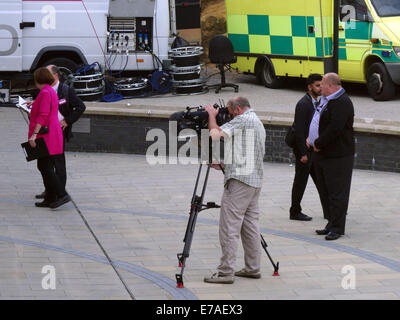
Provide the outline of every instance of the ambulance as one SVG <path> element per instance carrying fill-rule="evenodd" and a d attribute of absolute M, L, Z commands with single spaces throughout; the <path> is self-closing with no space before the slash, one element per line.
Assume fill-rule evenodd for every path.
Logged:
<path fill-rule="evenodd" d="M 370 96 L 377 101 L 393 100 L 400 83 L 400 0 L 251 0 L 247 1 L 237 0 L 226 0 L 228 36 L 233 45 L 237 62 L 233 67 L 242 72 L 255 74 L 261 83 L 270 88 L 276 88 L 281 86 L 285 78 L 292 77 L 305 78 L 312 73 L 337 72 L 344 81 L 366 84 Z"/>
<path fill-rule="evenodd" d="M 170 18 L 171 5 L 175 1 L 161 0 L 0 0 L 0 73 L 3 75 L 7 73 L 14 75 L 18 72 L 31 72 L 38 67 L 53 64 L 74 71 L 78 66 L 90 64 L 97 62 L 107 69 L 116 70 L 156 70 L 168 57 L 171 31 Z"/>

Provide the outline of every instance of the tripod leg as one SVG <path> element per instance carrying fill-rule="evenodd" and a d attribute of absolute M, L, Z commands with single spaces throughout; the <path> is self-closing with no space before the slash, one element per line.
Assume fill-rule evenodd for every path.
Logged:
<path fill-rule="evenodd" d="M 197 218 L 198 213 L 197 206 L 196 206 L 191 210 L 188 224 L 186 230 L 184 241 L 184 245 L 183 252 L 178 254 L 177 254 L 179 265 L 180 269 L 181 267 L 181 272 L 178 274 L 176 274 L 177 286 L 178 288 L 182 288 L 184 287 L 183 282 L 183 274 L 185 266 L 186 260 L 189 256 L 192 241 L 194 233 L 195 225 Z M 195 198 L 198 199 L 198 197 Z"/>
<path fill-rule="evenodd" d="M 201 171 L 201 167 L 200 167 L 197 178 L 196 182 L 195 191 L 192 199 L 191 206 L 190 215 L 185 234 L 184 241 L 183 239 L 184 245 L 183 252 L 177 255 L 179 263 L 179 267 L 181 268 L 181 272 L 178 274 L 176 274 L 177 286 L 179 288 L 183 288 L 183 274 L 186 260 L 189 256 L 191 246 L 198 214 L 201 210 L 202 206 L 208 179 L 210 168 L 208 166 L 207 170 L 203 185 L 202 192 L 200 197 L 195 194 L 197 189 L 198 184 Z"/>
<path fill-rule="evenodd" d="M 274 268 L 274 271 L 273 276 L 279 276 L 279 262 L 276 263 L 278 264 L 275 264 L 269 253 L 267 249 L 267 244 L 265 240 L 262 235 L 263 234 L 260 234 L 261 240 L 261 244 L 265 251 L 270 261 Z"/>
<path fill-rule="evenodd" d="M 177 288 L 184 288 L 183 279 L 183 271 L 184 267 L 183 269 L 182 267 L 181 272 L 180 274 L 176 274 Z"/>

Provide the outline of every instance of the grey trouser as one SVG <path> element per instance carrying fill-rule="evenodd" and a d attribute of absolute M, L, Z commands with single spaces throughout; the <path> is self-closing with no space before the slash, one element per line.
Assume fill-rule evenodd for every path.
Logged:
<path fill-rule="evenodd" d="M 218 272 L 222 274 L 233 275 L 235 271 L 235 265 L 239 234 L 241 237 L 244 253 L 245 267 L 246 271 L 260 270 L 261 245 L 259 223 L 259 210 L 258 201 L 261 188 L 255 188 L 234 179 L 230 179 L 225 185 L 221 203 L 221 207 L 219 227 L 219 235 L 222 254 Z"/>

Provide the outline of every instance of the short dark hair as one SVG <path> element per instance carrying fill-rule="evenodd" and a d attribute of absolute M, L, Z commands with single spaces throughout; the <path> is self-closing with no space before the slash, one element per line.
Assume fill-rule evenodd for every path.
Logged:
<path fill-rule="evenodd" d="M 323 77 L 321 74 L 310 74 L 309 77 L 308 77 L 306 82 L 307 86 L 310 85 L 311 85 L 318 81 L 322 81 Z"/>
<path fill-rule="evenodd" d="M 34 81 L 39 84 L 41 85 L 46 84 L 51 85 L 55 80 L 54 76 L 53 75 L 48 69 L 44 67 L 41 67 L 34 71 Z"/>

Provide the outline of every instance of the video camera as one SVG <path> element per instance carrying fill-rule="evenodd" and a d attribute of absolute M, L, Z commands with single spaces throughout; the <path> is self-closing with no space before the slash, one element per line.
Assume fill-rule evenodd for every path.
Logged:
<path fill-rule="evenodd" d="M 171 115 L 169 119 L 171 121 L 177 121 L 177 125 L 178 133 L 185 129 L 194 129 L 200 137 L 202 129 L 208 129 L 208 113 L 202 105 L 197 107 L 187 107 L 186 111 L 182 111 L 176 112 Z M 230 121 L 232 118 L 228 111 L 228 108 L 220 102 L 220 104 L 215 103 L 213 106 L 214 108 L 219 109 L 216 119 L 218 126 L 221 126 L 226 123 Z"/>

